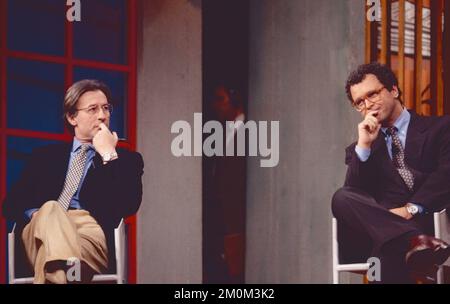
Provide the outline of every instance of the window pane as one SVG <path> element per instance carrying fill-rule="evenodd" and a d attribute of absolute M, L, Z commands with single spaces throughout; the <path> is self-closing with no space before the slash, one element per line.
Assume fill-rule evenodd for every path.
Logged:
<path fill-rule="evenodd" d="M 9 190 L 13 183 L 17 181 L 21 174 L 26 162 L 29 158 L 33 149 L 37 147 L 47 145 L 52 143 L 56 143 L 56 141 L 52 141 L 39 139 L 30 138 L 14 137 L 8 137 L 7 142 L 7 189 Z"/>
<path fill-rule="evenodd" d="M 127 91 L 126 86 L 127 77 L 125 73 L 112 71 L 84 68 L 74 68 L 74 81 L 78 81 L 84 79 L 96 79 L 102 81 L 110 88 L 112 95 L 112 102 L 114 105 L 114 109 L 110 123 L 110 129 L 117 132 L 118 136 L 122 138 L 126 136 L 126 131 L 125 127 L 126 117 Z"/>
<path fill-rule="evenodd" d="M 127 11 L 126 0 L 98 0 L 94 1 L 82 1 L 81 22 L 74 22 L 74 56 L 78 59 L 84 59 L 114 63 L 119 64 L 126 64 L 126 53 L 127 39 L 126 35 L 127 23 Z"/>
<path fill-rule="evenodd" d="M 8 59 L 7 70 L 8 68 L 7 91 L 7 124 L 8 128 L 14 128 L 57 133 L 63 133 L 64 127 L 62 117 L 62 108 L 64 96 L 64 65 L 15 59 Z"/>
<path fill-rule="evenodd" d="M 8 0 L 8 34 L 7 36 L 9 49 L 22 51 L 42 53 L 49 55 L 64 55 L 65 20 L 67 7 L 65 6 L 66 1 L 56 0 Z"/>

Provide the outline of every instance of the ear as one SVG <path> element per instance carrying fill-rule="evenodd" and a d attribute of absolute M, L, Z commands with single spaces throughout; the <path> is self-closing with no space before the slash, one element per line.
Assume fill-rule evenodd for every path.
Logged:
<path fill-rule="evenodd" d="M 392 88 L 391 93 L 393 94 L 394 98 L 398 98 L 399 96 L 399 91 L 398 87 L 394 85 Z"/>
<path fill-rule="evenodd" d="M 70 115 L 71 114 L 66 114 L 66 118 L 67 120 L 70 124 L 71 125 L 74 127 L 77 125 L 77 122 L 75 118 L 76 116 L 76 114 Z"/>

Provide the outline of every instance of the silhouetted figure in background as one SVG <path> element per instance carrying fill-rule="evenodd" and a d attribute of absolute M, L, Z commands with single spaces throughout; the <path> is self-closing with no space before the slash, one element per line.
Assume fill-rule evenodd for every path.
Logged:
<path fill-rule="evenodd" d="M 208 187 L 208 201 L 205 209 L 207 221 L 206 230 L 206 242 L 207 252 L 206 275 L 208 283 L 244 283 L 245 233 L 245 197 L 246 169 L 244 156 L 214 156 L 210 160 L 207 173 Z M 215 89 L 211 97 L 212 101 L 211 105 L 213 119 L 220 121 L 223 126 L 225 135 L 226 121 L 244 121 L 245 117 L 242 99 L 237 91 L 220 84 Z M 234 141 L 234 149 L 236 154 L 236 137 L 224 136 L 224 149 Z M 236 134 L 236 128 L 233 133 Z"/>

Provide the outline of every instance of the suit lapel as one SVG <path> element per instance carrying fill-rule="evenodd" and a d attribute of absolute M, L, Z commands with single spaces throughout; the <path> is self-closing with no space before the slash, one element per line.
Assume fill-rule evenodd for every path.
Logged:
<path fill-rule="evenodd" d="M 94 169 L 99 167 L 103 165 L 103 161 L 99 153 L 95 152 L 95 155 L 93 159 L 93 164 L 90 169 Z"/>
<path fill-rule="evenodd" d="M 378 137 L 373 146 L 373 151 L 374 155 L 379 158 L 382 169 L 386 172 L 391 172 L 394 176 L 398 176 L 401 180 L 400 174 L 399 176 L 397 169 L 395 168 L 389 155 L 387 147 L 384 133 L 380 130 L 379 136 Z"/>
<path fill-rule="evenodd" d="M 372 152 L 374 155 L 379 153 L 383 153 L 383 150 L 386 150 L 387 153 L 386 146 L 384 136 L 384 135 L 380 129 L 379 135 L 373 144 L 371 150 L 372 148 Z"/>
<path fill-rule="evenodd" d="M 95 170 L 101 166 L 102 166 L 103 162 L 101 156 L 98 154 L 100 153 L 95 152 L 95 155 L 92 161 L 92 163 L 86 174 L 83 185 L 89 182 L 86 181 L 88 181 Z M 82 193 L 84 188 L 82 186 L 81 191 Z"/>
<path fill-rule="evenodd" d="M 405 160 L 407 164 L 412 166 L 413 168 L 417 168 L 422 156 L 424 144 L 427 135 L 423 132 L 426 130 L 427 125 L 423 117 L 419 116 L 411 111 L 411 119 L 408 127 L 406 139 L 405 150 Z"/>
<path fill-rule="evenodd" d="M 391 159 L 389 155 L 387 147 L 384 133 L 380 130 L 379 136 L 377 138 L 372 147 L 373 152 L 374 156 L 378 158 L 380 166 L 382 171 L 388 173 L 392 178 L 396 180 L 396 184 L 401 185 L 408 189 L 403 179 L 398 172 Z"/>
<path fill-rule="evenodd" d="M 52 161 L 54 165 L 53 168 L 55 168 L 55 185 L 56 185 L 55 189 L 59 192 L 61 192 L 63 188 L 69 164 L 71 150 L 72 148 L 72 143 L 66 143 L 61 145 L 61 146 L 54 150 L 55 152 L 52 158 Z"/>

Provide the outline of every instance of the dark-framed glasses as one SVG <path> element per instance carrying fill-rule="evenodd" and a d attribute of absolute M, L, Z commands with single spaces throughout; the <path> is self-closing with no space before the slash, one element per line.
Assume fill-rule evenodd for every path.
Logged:
<path fill-rule="evenodd" d="M 366 108 L 366 101 L 368 101 L 372 103 L 379 101 L 381 93 L 385 88 L 383 85 L 382 87 L 376 90 L 371 91 L 366 94 L 366 96 L 359 98 L 355 101 L 353 102 L 353 106 L 354 106 L 356 110 L 361 111 Z"/>
<path fill-rule="evenodd" d="M 88 113 L 90 115 L 95 115 L 99 113 L 100 109 L 106 114 L 111 115 L 113 111 L 113 105 L 108 103 L 109 104 L 99 105 L 93 105 L 86 108 L 75 109 L 77 110 L 75 111 L 84 111 Z"/>

